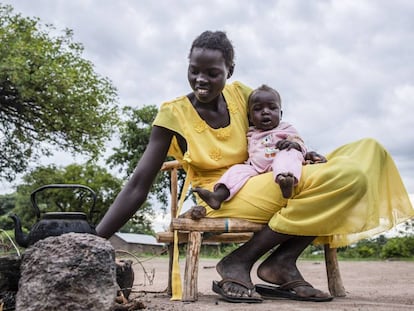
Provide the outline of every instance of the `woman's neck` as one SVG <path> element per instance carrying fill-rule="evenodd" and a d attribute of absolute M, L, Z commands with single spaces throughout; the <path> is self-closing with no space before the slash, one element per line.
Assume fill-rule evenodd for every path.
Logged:
<path fill-rule="evenodd" d="M 230 116 L 228 111 L 226 102 L 223 95 L 220 95 L 216 100 L 209 103 L 205 103 L 199 102 L 193 93 L 187 96 L 195 109 L 201 118 L 211 127 L 215 129 L 226 127 L 230 124 Z"/>

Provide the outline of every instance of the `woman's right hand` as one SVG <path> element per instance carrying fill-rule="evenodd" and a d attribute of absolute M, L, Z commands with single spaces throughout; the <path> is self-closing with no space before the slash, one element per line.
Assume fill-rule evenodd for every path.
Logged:
<path fill-rule="evenodd" d="M 179 216 L 179 218 L 185 218 L 194 220 L 198 220 L 205 217 L 206 215 L 206 208 L 202 206 L 197 205 L 192 207 L 189 210 Z"/>

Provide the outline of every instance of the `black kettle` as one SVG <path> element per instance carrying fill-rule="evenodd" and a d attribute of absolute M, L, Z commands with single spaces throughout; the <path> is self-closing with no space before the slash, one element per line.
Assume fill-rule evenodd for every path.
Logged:
<path fill-rule="evenodd" d="M 36 201 L 36 194 L 44 190 L 54 188 L 78 188 L 90 192 L 92 199 L 92 206 L 90 209 L 89 216 L 93 214 L 93 209 L 96 203 L 96 194 L 92 189 L 86 186 L 77 184 L 51 184 L 40 187 L 31 193 L 31 201 L 32 205 L 35 209 L 37 219 L 37 223 L 34 224 L 29 234 L 24 234 L 21 226 L 21 222 L 18 216 L 14 214 L 9 216 L 13 219 L 15 227 L 15 239 L 18 245 L 22 247 L 27 247 L 42 239 L 51 236 L 58 236 L 62 234 L 71 232 L 96 234 L 94 226 L 89 223 L 87 216 L 84 212 L 51 212 L 43 213 L 43 217 Z"/>

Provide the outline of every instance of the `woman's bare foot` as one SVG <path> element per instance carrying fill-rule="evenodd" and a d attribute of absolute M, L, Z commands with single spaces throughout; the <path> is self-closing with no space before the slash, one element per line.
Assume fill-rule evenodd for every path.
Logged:
<path fill-rule="evenodd" d="M 286 172 L 288 173 L 282 173 L 277 175 L 276 181 L 279 185 L 281 189 L 283 197 L 286 198 L 290 198 L 292 195 L 295 182 L 295 178 L 292 173 Z"/>
<path fill-rule="evenodd" d="M 209 190 L 198 187 L 196 187 L 192 189 L 193 192 L 198 193 L 198 194 L 203 201 L 207 203 L 210 207 L 216 210 L 220 209 L 221 203 L 225 200 L 221 200 L 218 195 L 214 192 L 209 191 Z"/>
<path fill-rule="evenodd" d="M 316 298 L 327 299 L 326 301 L 333 298 L 329 294 L 322 291 L 313 287 L 305 281 L 303 277 L 297 268 L 295 263 L 290 263 L 283 260 L 278 260 L 274 256 L 269 263 L 266 259 L 258 268 L 257 273 L 258 277 L 264 281 L 272 284 L 279 285 L 283 285 L 292 282 L 292 284 L 297 283 L 298 285 L 292 287 L 297 297 L 310 298 Z"/>
<path fill-rule="evenodd" d="M 250 277 L 250 273 L 251 267 L 244 262 L 239 260 L 239 258 L 235 258 L 230 254 L 222 259 L 216 266 L 216 270 L 225 282 L 223 282 L 222 289 L 227 296 L 234 297 L 252 298 L 260 300 L 261 296 L 254 291 L 254 286 L 252 282 Z M 236 280 L 238 282 L 233 282 Z"/>

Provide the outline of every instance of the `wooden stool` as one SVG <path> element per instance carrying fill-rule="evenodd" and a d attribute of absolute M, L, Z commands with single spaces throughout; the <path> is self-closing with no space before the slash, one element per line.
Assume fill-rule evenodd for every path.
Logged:
<path fill-rule="evenodd" d="M 187 243 L 186 259 L 183 286 L 183 301 L 197 301 L 198 297 L 198 290 L 197 286 L 199 255 L 202 242 L 239 243 L 248 241 L 254 233 L 261 230 L 265 225 L 251 222 L 246 220 L 231 218 L 203 218 L 199 220 L 195 220 L 184 218 L 176 218 L 178 203 L 178 171 L 181 167 L 178 161 L 169 161 L 164 163 L 161 171 L 170 171 L 171 181 L 171 218 L 170 231 L 156 233 L 157 241 L 161 243 L 169 243 L 169 275 L 167 292 L 171 295 L 171 278 L 173 251 L 173 245 L 174 229 L 179 232 L 178 239 L 180 244 Z M 328 287 L 331 295 L 337 297 L 342 297 L 346 296 L 339 269 L 336 248 L 329 248 L 329 245 L 324 245 L 325 259 L 328 283 Z M 203 239 L 203 233 L 213 233 L 206 235 Z"/>

